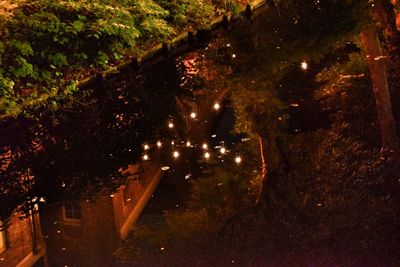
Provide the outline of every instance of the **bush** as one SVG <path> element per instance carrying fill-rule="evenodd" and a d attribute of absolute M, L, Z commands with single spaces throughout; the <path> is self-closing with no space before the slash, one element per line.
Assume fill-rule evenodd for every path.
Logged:
<path fill-rule="evenodd" d="M 106 0 L 84 1 L 73 0 L 69 1 L 57 1 L 45 0 L 23 1 L 17 1 L 11 11 L 0 15 L 0 98 L 0 119 L 11 116 L 15 116 L 28 109 L 52 103 L 51 108 L 57 108 L 57 103 L 77 90 L 77 81 L 94 74 L 101 69 L 105 69 L 125 58 L 139 55 L 142 50 L 173 35 L 178 31 L 189 28 L 207 28 L 216 15 L 229 9 L 237 9 L 237 5 L 230 1 L 222 3 L 205 0 L 179 0 L 175 1 L 157 0 L 124 0 L 120 1 Z"/>

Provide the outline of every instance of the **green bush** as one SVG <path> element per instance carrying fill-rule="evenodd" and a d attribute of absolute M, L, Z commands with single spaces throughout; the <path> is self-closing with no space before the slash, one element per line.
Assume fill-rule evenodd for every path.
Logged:
<path fill-rule="evenodd" d="M 101 69 L 105 69 L 123 59 L 139 53 L 150 45 L 163 40 L 175 34 L 179 31 L 190 28 L 207 28 L 216 15 L 233 7 L 231 1 L 227 2 L 204 0 L 178 0 L 174 1 L 160 0 L 126 0 L 118 1 L 108 0 L 82 1 L 74 0 L 66 1 L 35 0 L 31 1 L 16 1 L 17 5 L 10 14 L 0 16 L 0 97 L 0 119 L 17 115 L 24 111 L 49 103 L 57 103 L 77 90 L 77 81 L 93 74 Z"/>
<path fill-rule="evenodd" d="M 57 96 L 61 97 L 72 93 L 69 89 L 76 89 L 75 82 L 71 78 L 78 79 L 83 77 L 72 75 L 82 69 L 88 69 L 105 68 L 121 59 L 126 54 L 126 50 L 137 45 L 141 38 L 149 38 L 162 39 L 172 35 L 175 30 L 164 20 L 170 13 L 152 1 L 61 1 L 38 0 L 29 2 L 23 2 L 13 11 L 13 16 L 5 17 L 0 17 L 0 34 L 3 40 L 0 44 L 0 94 L 2 98 L 0 105 L 1 117 L 12 115 L 17 112 L 13 107 L 17 105 L 24 107 L 34 104 L 35 100 L 50 98 L 49 92 L 57 88 Z"/>

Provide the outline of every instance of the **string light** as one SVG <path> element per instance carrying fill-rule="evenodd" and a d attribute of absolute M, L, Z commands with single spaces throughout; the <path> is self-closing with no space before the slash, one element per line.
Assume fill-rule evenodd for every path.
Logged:
<path fill-rule="evenodd" d="M 308 66 L 307 62 L 303 61 L 302 63 L 301 61 L 301 68 L 305 70 L 309 67 Z"/>
<path fill-rule="evenodd" d="M 197 114 L 194 112 L 193 111 L 190 115 L 191 118 L 194 119 L 196 118 Z"/>
<path fill-rule="evenodd" d="M 143 160 L 147 161 L 148 159 L 149 161 L 149 156 L 146 154 L 143 155 Z"/>
<path fill-rule="evenodd" d="M 205 152 L 204 155 L 205 159 L 209 159 L 210 157 L 210 153 L 209 152 Z"/>
<path fill-rule="evenodd" d="M 202 148 L 204 149 L 208 149 L 208 145 L 205 143 L 203 143 Z"/>
<path fill-rule="evenodd" d="M 189 141 L 187 141 L 186 144 L 187 147 L 190 147 L 191 146 L 191 142 Z"/>
<path fill-rule="evenodd" d="M 226 149 L 223 147 L 220 148 L 220 153 L 223 154 L 227 153 L 226 152 Z"/>
<path fill-rule="evenodd" d="M 161 141 L 157 141 L 157 147 L 161 147 L 162 145 Z"/>
<path fill-rule="evenodd" d="M 232 58 L 236 58 L 236 54 L 232 54 Z"/>
<path fill-rule="evenodd" d="M 235 158 L 235 162 L 238 164 L 240 164 L 242 160 L 240 156 L 236 156 Z"/>
<path fill-rule="evenodd" d="M 149 145 L 145 144 L 144 146 L 144 150 L 148 150 L 149 149 Z"/>
<path fill-rule="evenodd" d="M 173 157 L 176 158 L 178 158 L 180 154 L 178 151 L 174 151 L 173 153 Z"/>
<path fill-rule="evenodd" d="M 174 145 L 176 143 L 173 141 L 171 141 L 171 145 Z"/>
<path fill-rule="evenodd" d="M 175 125 L 171 122 L 169 122 L 168 125 L 169 128 L 173 128 L 174 126 Z"/>
<path fill-rule="evenodd" d="M 213 107 L 215 110 L 219 110 L 220 108 L 220 107 L 219 103 L 215 103 Z"/>

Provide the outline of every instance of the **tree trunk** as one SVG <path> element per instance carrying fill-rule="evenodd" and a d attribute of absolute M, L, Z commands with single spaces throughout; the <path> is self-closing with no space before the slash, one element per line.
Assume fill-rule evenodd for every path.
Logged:
<path fill-rule="evenodd" d="M 36 255 L 37 253 L 38 255 L 38 250 L 37 227 L 36 229 L 37 225 L 35 215 L 35 208 L 34 208 L 28 213 L 30 214 L 29 218 L 30 224 L 31 233 L 32 243 L 32 254 Z"/>
<path fill-rule="evenodd" d="M 365 51 L 370 73 L 373 89 L 375 96 L 376 105 L 380 127 L 381 138 L 382 142 L 382 152 L 385 154 L 389 153 L 390 154 L 398 152 L 399 146 L 395 127 L 395 123 L 392 112 L 391 103 L 386 72 L 386 63 L 381 51 L 380 44 L 377 36 L 375 24 L 371 24 L 364 29 L 361 33 L 361 40 Z"/>

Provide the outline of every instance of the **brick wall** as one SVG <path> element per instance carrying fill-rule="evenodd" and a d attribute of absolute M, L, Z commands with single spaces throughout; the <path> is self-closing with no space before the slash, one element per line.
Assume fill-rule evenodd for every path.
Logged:
<path fill-rule="evenodd" d="M 30 221 L 29 219 L 20 220 L 16 214 L 12 219 L 10 225 L 5 232 L 7 247 L 0 255 L 0 267 L 6 267 L 15 266 L 27 257 L 32 251 L 32 239 Z M 36 216 L 36 222 L 38 222 L 36 226 L 37 232 L 37 239 L 40 250 L 44 250 L 44 245 L 39 222 L 39 216 Z"/>

